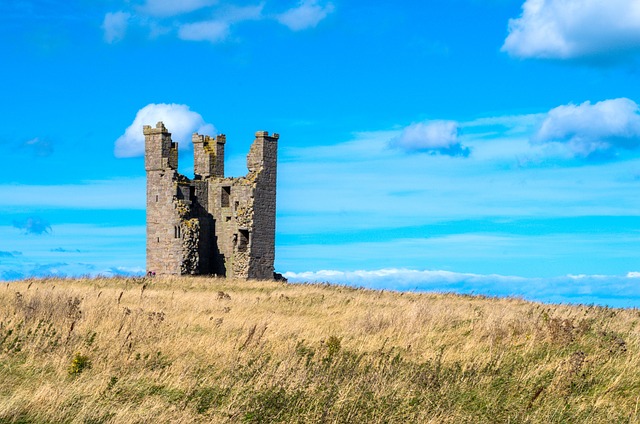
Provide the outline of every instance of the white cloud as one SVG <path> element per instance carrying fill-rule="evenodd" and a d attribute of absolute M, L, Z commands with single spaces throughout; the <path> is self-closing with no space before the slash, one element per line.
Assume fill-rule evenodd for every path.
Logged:
<path fill-rule="evenodd" d="M 107 13 L 103 21 L 102 28 L 104 32 L 104 40 L 108 43 L 112 43 L 117 42 L 123 39 L 126 33 L 131 15 L 130 13 L 120 11 L 118 12 Z"/>
<path fill-rule="evenodd" d="M 190 12 L 211 6 L 217 3 L 217 0 L 182 0 L 178 1 L 174 0 L 147 0 L 138 10 L 144 14 L 160 17 L 165 17 L 174 16 Z"/>
<path fill-rule="evenodd" d="M 593 104 L 587 101 L 579 105 L 570 104 L 557 107 L 551 110 L 532 139 L 535 143 L 562 143 L 567 147 L 572 156 L 584 158 L 592 158 L 615 155 L 619 150 L 634 150 L 640 148 L 640 107 L 627 97 L 603 101 Z"/>
<path fill-rule="evenodd" d="M 526 0 L 522 7 L 523 11 L 521 17 L 509 20 L 509 33 L 501 49 L 513 56 L 525 58 L 569 59 L 598 56 L 618 56 L 640 50 L 640 3 L 636 0 Z"/>
<path fill-rule="evenodd" d="M 317 0 L 301 0 L 297 7 L 292 8 L 281 14 L 277 15 L 276 19 L 282 24 L 295 31 L 316 27 L 316 25 L 335 9 L 332 3 L 321 6 Z"/>
<path fill-rule="evenodd" d="M 179 146 L 184 149 L 189 147 L 192 133 L 197 132 L 203 134 L 214 135 L 216 130 L 213 125 L 205 122 L 201 115 L 189 109 L 188 105 L 178 104 L 149 104 L 138 111 L 133 122 L 125 131 L 125 133 L 116 140 L 114 153 L 116 157 L 132 157 L 144 155 L 144 137 L 142 131 L 143 125 L 154 125 L 159 121 L 163 121 L 168 130 L 172 133 L 172 137 L 173 141 L 180 142 Z"/>
<path fill-rule="evenodd" d="M 452 156 L 468 156 L 469 149 L 461 145 L 458 138 L 458 123 L 453 121 L 435 120 L 413 124 L 403 129 L 401 133 L 390 141 L 390 146 L 410 152 L 424 152 L 435 153 Z"/>
<path fill-rule="evenodd" d="M 185 24 L 181 25 L 178 31 L 178 37 L 183 40 L 194 41 L 208 41 L 214 43 L 222 41 L 228 37 L 231 25 L 244 21 L 261 19 L 263 6 L 264 5 L 260 4 L 256 6 L 238 7 L 229 7 L 216 19 Z"/>

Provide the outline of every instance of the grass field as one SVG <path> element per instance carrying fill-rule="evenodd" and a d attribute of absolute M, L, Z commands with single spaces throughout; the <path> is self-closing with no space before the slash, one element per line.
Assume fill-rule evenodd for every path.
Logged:
<path fill-rule="evenodd" d="M 303 422 L 378 423 L 518 423 L 522 422 L 611 423 L 640 423 L 640 311 L 589 306 L 547 305 L 515 299 L 376 291 L 317 284 L 309 285 L 199 278 L 32 280 L 0 284 L 0 423 Z"/>

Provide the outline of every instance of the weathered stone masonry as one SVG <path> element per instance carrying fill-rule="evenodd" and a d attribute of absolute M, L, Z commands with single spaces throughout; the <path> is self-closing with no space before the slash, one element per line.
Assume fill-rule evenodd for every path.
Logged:
<path fill-rule="evenodd" d="M 208 274 L 241 278 L 274 279 L 277 145 L 278 134 L 269 135 L 267 131 L 258 131 L 247 158 L 248 175 L 238 178 L 224 178 L 224 147 L 227 139 L 223 134 L 215 137 L 193 134 L 194 156 L 194 176 L 193 181 L 178 173 L 178 146 L 162 122 L 158 122 L 156 127 L 144 126 L 145 146 L 145 165 L 147 176 L 147 271 L 161 275 Z"/>

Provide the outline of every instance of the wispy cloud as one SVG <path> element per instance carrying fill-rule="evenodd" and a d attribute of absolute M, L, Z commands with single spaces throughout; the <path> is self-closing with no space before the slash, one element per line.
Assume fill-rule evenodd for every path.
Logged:
<path fill-rule="evenodd" d="M 183 0 L 179 1 L 171 0 L 147 0 L 136 9 L 143 14 L 158 17 L 169 17 L 184 14 L 215 5 L 219 1 L 215 0 Z"/>
<path fill-rule="evenodd" d="M 32 276 L 133 275 L 144 274 L 144 239 L 145 226 L 112 227 L 103 225 L 71 224 L 59 224 L 51 234 L 46 237 L 39 237 L 36 243 L 30 234 L 16 234 L 15 228 L 8 226 L 0 226 L 0 249 L 11 254 L 13 256 L 2 256 L 0 263 L 0 280 L 11 280 Z M 74 248 L 63 248 L 59 246 L 74 246 Z"/>
<path fill-rule="evenodd" d="M 144 155 L 144 144 L 143 125 L 154 125 L 161 120 L 172 134 L 173 141 L 180 142 L 179 147 L 187 150 L 190 146 L 192 132 L 210 135 L 214 135 L 216 131 L 213 125 L 205 122 L 201 115 L 196 112 L 190 110 L 189 106 L 182 104 L 149 104 L 138 111 L 132 123 L 116 141 L 114 151 L 116 157 L 132 157 Z"/>
<path fill-rule="evenodd" d="M 286 26 L 293 31 L 298 31 L 310 28 L 316 27 L 320 21 L 321 21 L 334 11 L 334 7 L 332 3 L 327 3 L 323 5 L 317 0 L 303 0 L 298 3 L 298 5 L 276 16 L 276 19 L 282 24 Z"/>
<path fill-rule="evenodd" d="M 350 140 L 325 146 L 289 147 L 285 144 L 280 148 L 278 205 L 279 211 L 278 231 L 282 234 L 305 234 L 336 233 L 376 228 L 396 228 L 431 224 L 445 221 L 505 217 L 512 219 L 529 217 L 632 216 L 640 207 L 636 177 L 640 159 L 632 152 L 619 161 L 588 161 L 578 158 L 567 149 L 566 143 L 552 142 L 531 143 L 531 139 L 548 114 L 535 114 L 526 116 L 489 117 L 457 123 L 464 130 L 453 140 L 474 152 L 463 160 L 445 155 L 406 154 L 402 149 L 389 149 L 389 140 L 401 136 L 403 129 L 356 133 Z M 550 150 L 551 145 L 558 145 L 563 154 Z"/>
<path fill-rule="evenodd" d="M 218 18 L 212 20 L 198 21 L 181 25 L 178 32 L 179 39 L 194 41 L 208 41 L 214 43 L 224 40 L 230 33 L 231 26 L 237 23 L 253 20 L 258 20 L 262 18 L 263 3 L 256 6 L 238 7 L 230 7 L 224 10 Z"/>
<path fill-rule="evenodd" d="M 217 20 L 219 21 L 206 21 L 187 24 L 180 27 L 178 37 L 183 40 L 196 41 L 209 41 L 215 43 L 224 40 L 229 35 L 230 26 L 228 22 Z"/>
<path fill-rule="evenodd" d="M 144 267 L 124 267 L 121 266 L 117 267 L 113 267 L 105 268 L 95 271 L 94 271 L 88 275 L 96 275 L 108 277 L 115 276 L 139 276 L 144 275 L 145 271 Z"/>
<path fill-rule="evenodd" d="M 102 25 L 104 40 L 110 44 L 120 41 L 125 37 L 131 15 L 129 12 L 117 11 L 119 12 L 110 12 L 105 15 Z"/>
<path fill-rule="evenodd" d="M 550 302 L 597 304 L 619 307 L 640 307 L 640 284 L 638 284 L 638 273 L 632 272 L 625 275 L 614 276 L 598 275 L 570 275 L 552 278 L 526 278 L 514 276 L 486 275 L 467 273 L 459 273 L 437 270 L 419 270 L 391 268 L 388 269 L 348 271 L 325 270 L 299 273 L 288 272 L 283 275 L 292 282 L 328 282 L 368 288 L 381 289 L 439 292 L 449 292 L 496 296 L 517 296 L 532 300 Z"/>
<path fill-rule="evenodd" d="M 512 225 L 498 223 L 498 219 L 446 221 L 406 228 L 397 222 L 375 228 L 358 229 L 333 228 L 317 235 L 293 233 L 291 237 L 286 229 L 279 233 L 278 269 L 296 272 L 312 269 L 370 269 L 374 267 L 398 268 L 419 266 L 451 271 L 473 270 L 478 273 L 494 273 L 499 272 L 526 277 L 551 277 L 580 272 L 618 274 L 635 271 L 633 264 L 640 263 L 640 254 L 637 247 L 640 243 L 640 235 L 632 231 L 637 224 L 615 229 L 616 218 L 570 217 L 562 219 L 516 219 Z M 597 233 L 588 230 L 600 226 Z M 581 258 L 565 262 L 563 258 Z M 580 221 L 585 228 L 580 230 Z"/>
<path fill-rule="evenodd" d="M 31 139 L 24 142 L 21 147 L 31 152 L 32 156 L 37 157 L 47 157 L 52 155 L 54 151 L 53 145 L 50 140 L 40 137 L 36 137 Z"/>
<path fill-rule="evenodd" d="M 478 118 L 472 120 L 459 123 L 459 127 L 463 129 L 471 129 L 481 127 L 485 132 L 489 130 L 489 134 L 494 135 L 498 133 L 511 135 L 518 134 L 529 133 L 535 129 L 541 122 L 545 118 L 546 114 L 542 113 L 534 113 L 536 114 L 515 115 L 493 116 Z M 492 127 L 498 127 L 493 130 Z"/>
<path fill-rule="evenodd" d="M 400 134 L 390 140 L 390 146 L 409 152 L 424 152 L 432 154 L 438 154 L 450 156 L 468 156 L 470 152 L 469 148 L 462 146 L 458 138 L 459 132 L 459 126 L 457 122 L 453 121 L 436 120 L 412 124 L 402 130 Z"/>
<path fill-rule="evenodd" d="M 38 217 L 30 217 L 25 220 L 21 221 L 14 221 L 13 226 L 21 230 L 26 234 L 41 235 L 50 233 L 52 229 L 51 225 L 47 221 L 42 218 Z"/>
<path fill-rule="evenodd" d="M 568 59 L 603 57 L 611 60 L 629 56 L 640 51 L 640 4 L 635 0 L 526 0 L 522 7 L 522 15 L 518 18 L 509 20 L 509 34 L 501 49 L 515 57 L 528 58 Z"/>
<path fill-rule="evenodd" d="M 206 41 L 212 43 L 219 43 L 228 39 L 236 25 L 252 21 L 265 21 L 278 22 L 293 31 L 298 31 L 315 27 L 335 10 L 332 3 L 315 0 L 303 0 L 296 5 L 279 13 L 263 13 L 267 1 L 251 4 L 233 4 L 211 0 L 187 0 L 178 2 L 166 0 L 146 0 L 143 4 L 131 7 L 126 10 L 107 13 L 103 19 L 102 28 L 105 42 L 114 43 L 123 39 L 129 27 L 133 25 L 148 32 L 150 38 L 155 38 L 160 35 L 172 34 L 185 41 Z"/>
<path fill-rule="evenodd" d="M 35 266 L 29 271 L 29 275 L 39 277 L 50 277 L 55 276 L 64 277 L 68 275 L 64 272 L 64 268 L 70 264 L 62 262 L 53 262 L 55 263 L 40 264 Z"/>
<path fill-rule="evenodd" d="M 137 276 L 144 275 L 145 271 L 143 267 L 118 267 L 114 266 L 110 267 L 99 268 L 92 264 L 55 262 L 50 263 L 38 264 L 28 267 L 23 267 L 4 269 L 0 269 L 0 281 L 9 281 L 18 280 L 26 278 L 37 278 L 58 277 L 62 278 L 95 277 Z"/>
<path fill-rule="evenodd" d="M 70 209 L 145 209 L 145 178 L 129 178 L 100 181 L 90 181 L 76 184 L 44 185 L 0 184 L 0 207 L 50 207 Z"/>

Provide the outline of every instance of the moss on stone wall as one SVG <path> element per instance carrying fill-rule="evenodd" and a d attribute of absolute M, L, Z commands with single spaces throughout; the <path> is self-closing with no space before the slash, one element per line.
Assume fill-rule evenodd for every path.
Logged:
<path fill-rule="evenodd" d="M 190 215 L 191 211 L 191 209 L 189 205 L 185 202 L 181 200 L 175 200 L 174 203 L 175 208 L 178 214 L 181 219 L 185 219 Z"/>
<path fill-rule="evenodd" d="M 198 244 L 199 246 L 200 225 L 199 220 L 195 218 L 187 220 L 181 222 L 183 258 L 181 266 L 181 273 L 193 275 L 198 273 L 199 257 Z"/>

